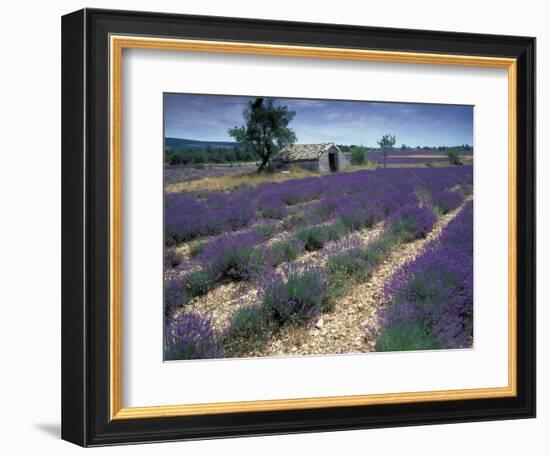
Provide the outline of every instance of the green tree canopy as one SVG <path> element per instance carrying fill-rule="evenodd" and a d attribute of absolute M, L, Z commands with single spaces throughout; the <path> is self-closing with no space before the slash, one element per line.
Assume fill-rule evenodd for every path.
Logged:
<path fill-rule="evenodd" d="M 256 98 L 256 100 L 249 102 L 247 106 L 243 111 L 243 119 L 245 124 L 241 126 L 236 126 L 228 130 L 228 134 L 245 147 L 251 149 L 260 157 L 261 162 L 257 172 L 261 172 L 265 167 L 274 153 L 286 146 L 294 143 L 297 139 L 295 133 L 288 126 L 295 116 L 295 112 L 289 110 L 287 106 L 275 106 L 272 99 Z"/>
<path fill-rule="evenodd" d="M 446 148 L 445 152 L 449 159 L 449 163 L 457 166 L 462 165 L 462 161 L 459 153 L 457 149 L 458 148 Z"/>
<path fill-rule="evenodd" d="M 395 145 L 396 141 L 396 136 L 389 133 L 387 134 L 382 136 L 382 138 L 376 143 L 379 145 L 383 152 L 384 162 L 384 168 L 386 168 L 387 156 L 388 151 Z"/>

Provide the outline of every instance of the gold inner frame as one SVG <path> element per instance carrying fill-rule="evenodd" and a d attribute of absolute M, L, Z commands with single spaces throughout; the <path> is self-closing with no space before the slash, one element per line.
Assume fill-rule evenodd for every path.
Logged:
<path fill-rule="evenodd" d="M 517 395 L 517 339 L 516 330 L 517 308 L 517 247 L 517 198 L 516 191 L 517 169 L 516 157 L 517 153 L 516 131 L 517 125 L 517 59 L 474 56 L 399 52 L 248 43 L 122 36 L 111 35 L 110 41 L 110 263 L 110 419 L 132 419 L 265 411 L 288 410 L 352 406 L 491 398 L 511 397 Z M 121 253 L 122 217 L 121 106 L 122 84 L 121 71 L 123 50 L 127 48 L 279 56 L 325 59 L 355 60 L 497 68 L 508 69 L 508 79 L 508 281 L 508 385 L 505 387 L 379 394 L 286 399 L 141 407 L 122 407 L 121 401 L 122 393 L 122 257 Z"/>

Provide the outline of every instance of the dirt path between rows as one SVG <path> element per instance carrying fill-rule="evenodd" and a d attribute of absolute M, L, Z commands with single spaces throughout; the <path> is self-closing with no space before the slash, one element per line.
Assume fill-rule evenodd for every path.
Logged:
<path fill-rule="evenodd" d="M 377 268 L 369 281 L 353 286 L 352 291 L 337 301 L 333 310 L 329 313 L 323 315 L 308 327 L 299 328 L 291 327 L 284 328 L 273 338 L 266 345 L 262 351 L 251 353 L 247 356 L 317 355 L 315 354 L 335 354 L 365 352 L 373 351 L 374 341 L 365 339 L 364 333 L 361 328 L 365 325 L 376 325 L 375 312 L 381 305 L 381 298 L 384 285 L 394 272 L 406 262 L 415 258 L 429 242 L 438 237 L 449 222 L 456 217 L 469 199 L 454 211 L 439 218 L 434 228 L 426 238 L 403 245 L 394 250 L 388 259 Z"/>
<path fill-rule="evenodd" d="M 194 298 L 177 313 L 195 313 L 210 320 L 215 330 L 221 333 L 227 328 L 236 312 L 243 307 L 257 304 L 258 287 L 249 282 L 231 282 L 219 286 L 205 295 Z M 328 253 L 338 245 L 350 238 L 359 238 L 366 245 L 379 236 L 383 229 L 383 223 L 381 222 L 372 227 L 352 233 L 339 241 L 327 243 L 324 248 L 313 252 L 305 252 L 291 263 L 299 268 L 307 266 L 322 266 L 326 261 Z M 285 263 L 276 269 L 279 273 L 289 263 Z"/>

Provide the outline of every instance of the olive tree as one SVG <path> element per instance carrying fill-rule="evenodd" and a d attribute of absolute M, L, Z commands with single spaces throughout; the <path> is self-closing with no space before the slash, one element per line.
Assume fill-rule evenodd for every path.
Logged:
<path fill-rule="evenodd" d="M 262 171 L 268 163 L 273 154 L 286 146 L 294 143 L 297 139 L 295 133 L 288 126 L 295 116 L 295 112 L 289 110 L 287 106 L 281 105 L 276 106 L 272 99 L 256 98 L 255 100 L 248 103 L 242 114 L 243 115 L 244 125 L 235 127 L 228 130 L 228 134 L 234 138 L 240 144 L 246 148 L 254 151 L 256 155 L 260 157 L 261 162 L 257 171 L 258 173 Z"/>
<path fill-rule="evenodd" d="M 396 136 L 389 133 L 382 136 L 382 137 L 377 143 L 380 147 L 383 153 L 383 158 L 384 168 L 386 168 L 387 162 L 387 154 L 390 149 L 395 145 L 396 141 Z"/>

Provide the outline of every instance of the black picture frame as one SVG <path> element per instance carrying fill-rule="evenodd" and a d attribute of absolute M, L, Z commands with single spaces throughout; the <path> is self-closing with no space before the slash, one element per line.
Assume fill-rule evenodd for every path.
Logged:
<path fill-rule="evenodd" d="M 216 17 L 88 9 L 65 15 L 62 20 L 62 438 L 79 445 L 91 446 L 190 439 L 327 431 L 535 417 L 535 89 L 535 38 L 489 35 Z M 109 281 L 109 38 L 112 34 L 263 43 L 441 54 L 517 58 L 517 393 L 515 397 L 461 400 L 208 415 L 116 420 L 110 420 Z"/>

